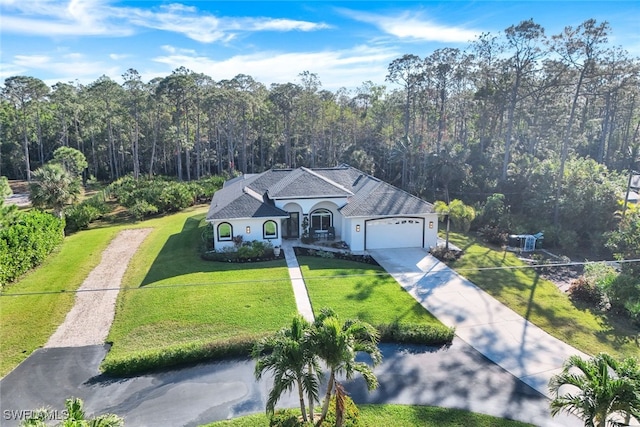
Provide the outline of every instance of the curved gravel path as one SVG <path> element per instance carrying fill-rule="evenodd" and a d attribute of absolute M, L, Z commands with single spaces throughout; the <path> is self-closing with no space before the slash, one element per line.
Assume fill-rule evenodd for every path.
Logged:
<path fill-rule="evenodd" d="M 124 273 L 132 256 L 152 229 L 132 229 L 121 231 L 111 242 L 102 254 L 101 262 L 91 271 L 77 292 L 75 303 L 63 322 L 45 345 L 44 348 L 63 347 L 76 347 L 92 345 L 99 345 L 104 343 L 114 318 L 116 300 Z"/>

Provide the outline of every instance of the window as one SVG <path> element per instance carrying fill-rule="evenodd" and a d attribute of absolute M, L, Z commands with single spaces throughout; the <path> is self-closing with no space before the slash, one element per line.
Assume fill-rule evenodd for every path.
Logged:
<path fill-rule="evenodd" d="M 331 212 L 325 209 L 319 209 L 311 213 L 311 228 L 317 231 L 328 231 L 332 224 L 332 216 Z"/>
<path fill-rule="evenodd" d="M 220 223 L 218 226 L 218 241 L 231 241 L 233 236 L 233 229 L 231 224 L 224 222 L 226 223 Z"/>
<path fill-rule="evenodd" d="M 277 238 L 277 226 L 276 222 L 272 221 L 266 221 L 263 225 L 263 238 L 266 239 L 273 239 Z"/>

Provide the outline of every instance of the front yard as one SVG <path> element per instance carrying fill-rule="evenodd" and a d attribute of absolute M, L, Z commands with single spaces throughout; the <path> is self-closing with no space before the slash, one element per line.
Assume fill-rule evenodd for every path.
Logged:
<path fill-rule="evenodd" d="M 605 313 L 595 313 L 589 310 L 579 308 L 553 283 L 540 277 L 539 270 L 528 268 L 506 269 L 483 269 L 478 267 L 492 267 L 526 266 L 514 253 L 492 249 L 478 241 L 474 237 L 451 233 L 450 238 L 452 243 L 464 250 L 464 255 L 450 266 L 507 306 L 553 336 L 588 354 L 594 354 L 605 352 L 619 359 L 626 357 L 637 357 L 640 352 L 637 341 L 638 329 L 632 327 L 631 322 L 621 322 Z"/>
<path fill-rule="evenodd" d="M 306 256 L 299 256 L 298 260 L 306 283 L 313 309 L 316 314 L 324 307 L 331 307 L 343 318 L 357 318 L 374 325 L 394 323 L 417 324 L 444 326 L 410 295 L 381 267 L 352 261 Z"/>
<path fill-rule="evenodd" d="M 184 217 L 154 231 L 142 245 L 131 262 L 123 283 L 127 289 L 120 292 L 115 319 L 108 338 L 114 344 L 104 364 L 120 360 L 148 357 L 156 353 L 180 351 L 185 348 L 204 347 L 212 343 L 230 341 L 248 341 L 276 330 L 285 325 L 296 310 L 285 260 L 240 264 L 205 261 L 198 256 L 198 243 L 205 225 L 202 213 Z"/>

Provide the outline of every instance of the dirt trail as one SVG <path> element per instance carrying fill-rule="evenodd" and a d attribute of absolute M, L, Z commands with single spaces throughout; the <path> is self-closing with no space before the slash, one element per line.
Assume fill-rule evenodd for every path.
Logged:
<path fill-rule="evenodd" d="M 152 229 L 132 229 L 122 231 L 114 238 L 102 254 L 101 262 L 92 270 L 79 289 L 74 305 L 63 322 L 45 345 L 45 348 L 60 347 L 75 347 L 104 344 L 106 338 L 114 318 L 116 300 L 124 273 L 132 256 Z"/>

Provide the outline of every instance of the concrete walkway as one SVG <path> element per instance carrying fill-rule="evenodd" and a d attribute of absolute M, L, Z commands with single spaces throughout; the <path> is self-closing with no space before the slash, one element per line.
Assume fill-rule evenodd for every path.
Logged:
<path fill-rule="evenodd" d="M 293 247 L 293 243 L 285 241 L 282 245 L 282 250 L 284 253 L 294 293 L 296 304 L 298 311 L 307 321 L 312 322 L 315 320 L 307 290 Z"/>
<path fill-rule="evenodd" d="M 376 261 L 386 270 L 419 302 L 430 312 L 446 325 L 455 327 L 457 335 L 486 357 L 545 396 L 549 396 L 547 385 L 551 377 L 560 371 L 565 360 L 570 356 L 576 354 L 586 358 L 587 355 L 553 337 L 499 302 L 468 280 L 462 277 L 422 249 L 395 249 L 369 251 Z"/>

